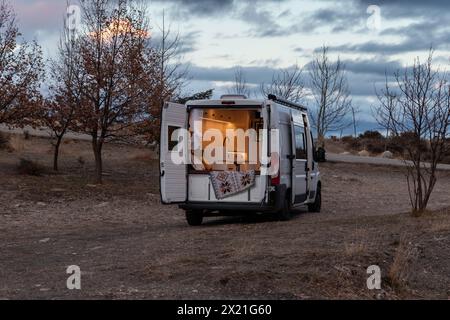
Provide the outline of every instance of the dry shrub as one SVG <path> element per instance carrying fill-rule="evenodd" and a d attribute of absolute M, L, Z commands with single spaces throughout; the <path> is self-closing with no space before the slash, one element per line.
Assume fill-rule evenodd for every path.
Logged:
<path fill-rule="evenodd" d="M 413 261 L 417 258 L 419 253 L 418 249 L 411 241 L 409 236 L 403 235 L 400 239 L 394 257 L 393 261 L 388 271 L 387 279 L 391 287 L 398 289 L 402 289 L 406 288 L 408 280 L 410 276 L 410 266 Z"/>
<path fill-rule="evenodd" d="M 30 132 L 28 130 L 24 130 L 23 133 L 23 137 L 25 140 L 29 140 L 31 137 Z"/>
<path fill-rule="evenodd" d="M 342 142 L 348 144 L 346 143 L 351 143 L 355 138 L 352 136 L 343 136 L 341 139 Z"/>
<path fill-rule="evenodd" d="M 71 139 L 65 139 L 61 142 L 65 145 L 75 144 L 75 140 Z"/>
<path fill-rule="evenodd" d="M 345 244 L 344 251 L 345 256 L 350 257 L 356 256 L 364 254 L 368 251 L 368 247 L 366 243 L 362 242 L 351 242 L 353 243 L 349 243 Z"/>
<path fill-rule="evenodd" d="M 355 151 L 360 150 L 362 147 L 361 141 L 357 138 L 355 138 L 351 136 L 347 136 L 342 138 L 342 141 L 350 150 Z"/>
<path fill-rule="evenodd" d="M 37 176 L 41 176 L 44 172 L 44 168 L 40 165 L 30 160 L 24 159 L 20 159 L 20 161 L 17 167 L 17 170 L 19 174 L 24 175 Z"/>
<path fill-rule="evenodd" d="M 374 240 L 372 236 L 369 240 L 367 234 L 367 230 L 364 228 L 358 228 L 354 230 L 349 235 L 349 241 L 344 244 L 344 255 L 347 257 L 351 257 L 363 255 L 369 252 L 370 248 L 370 242 Z"/>
<path fill-rule="evenodd" d="M 380 132 L 376 131 L 366 131 L 358 137 L 358 140 L 360 144 L 361 145 L 368 151 L 373 154 L 379 154 L 385 151 L 386 149 L 386 140 L 385 138 Z"/>
<path fill-rule="evenodd" d="M 371 153 L 374 154 L 379 154 L 384 152 L 385 150 L 386 152 L 386 145 L 384 141 L 382 140 L 369 140 L 365 145 L 367 150 Z"/>
<path fill-rule="evenodd" d="M 372 131 L 368 130 L 370 131 L 365 131 L 364 133 L 359 135 L 360 140 L 361 139 L 376 140 L 384 140 L 384 138 L 382 134 L 378 131 Z"/>
<path fill-rule="evenodd" d="M 442 160 L 441 162 L 446 164 L 450 164 L 450 139 L 447 139 L 445 147 L 445 149 Z"/>
<path fill-rule="evenodd" d="M 9 139 L 4 133 L 3 135 L 0 131 L 0 150 L 8 150 L 12 147 L 10 147 Z"/>
<path fill-rule="evenodd" d="M 411 132 L 404 132 L 397 136 L 393 136 L 388 139 L 387 148 L 395 154 L 403 157 L 408 158 L 407 150 L 406 146 L 410 146 L 415 144 L 417 139 L 415 133 Z M 429 158 L 429 147 L 427 143 L 424 139 L 421 139 L 421 143 L 417 150 L 409 149 L 415 152 L 420 152 L 425 156 L 425 160 Z"/>
<path fill-rule="evenodd" d="M 429 210 L 414 210 L 414 208 L 411 212 L 411 215 L 414 217 L 418 218 L 426 216 L 431 216 L 433 215 L 433 211 Z"/>

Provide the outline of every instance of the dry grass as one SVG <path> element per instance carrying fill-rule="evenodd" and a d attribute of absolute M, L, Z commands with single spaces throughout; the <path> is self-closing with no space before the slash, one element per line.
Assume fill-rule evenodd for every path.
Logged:
<path fill-rule="evenodd" d="M 411 269 L 411 264 L 418 256 L 419 251 L 417 247 L 410 241 L 411 237 L 405 234 L 400 237 L 400 239 L 392 263 L 389 268 L 387 277 L 390 285 L 395 289 L 402 290 L 407 288 L 407 284 L 410 274 Z"/>
<path fill-rule="evenodd" d="M 135 152 L 130 154 L 128 158 L 129 158 L 129 160 L 135 161 L 146 162 L 153 161 L 158 158 L 156 154 L 155 156 L 155 152 L 147 151 L 138 151 L 140 152 Z"/>
<path fill-rule="evenodd" d="M 20 153 L 24 151 L 25 149 L 25 142 L 23 137 L 19 135 L 12 135 L 10 138 L 9 142 L 10 148 L 11 146 L 12 151 Z"/>
<path fill-rule="evenodd" d="M 411 215 L 414 217 L 418 217 L 416 218 L 422 217 L 431 216 L 433 215 L 433 211 L 429 210 L 412 210 Z"/>
<path fill-rule="evenodd" d="M 346 258 L 351 258 L 359 255 L 363 255 L 369 252 L 371 248 L 370 247 L 370 240 L 367 236 L 367 229 L 363 228 L 358 228 L 352 231 L 350 238 L 349 236 L 350 241 L 344 244 L 343 253 Z M 376 239 L 371 239 L 374 240 Z"/>
<path fill-rule="evenodd" d="M 450 234 L 450 221 L 446 220 L 447 221 L 442 221 L 441 220 L 433 222 L 430 228 L 430 231 L 433 233 L 445 231 L 448 231 Z"/>
<path fill-rule="evenodd" d="M 358 242 L 360 243 L 349 243 L 345 244 L 344 249 L 344 255 L 348 257 L 351 257 L 363 254 L 367 252 L 368 252 L 368 248 L 367 244 L 363 242 Z"/>

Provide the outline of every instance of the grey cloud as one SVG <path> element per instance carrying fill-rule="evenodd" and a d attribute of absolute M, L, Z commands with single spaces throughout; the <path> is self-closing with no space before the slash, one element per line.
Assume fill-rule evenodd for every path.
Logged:
<path fill-rule="evenodd" d="M 302 19 L 301 26 L 302 24 L 301 30 L 306 31 L 313 31 L 318 29 L 324 26 L 330 27 L 333 32 L 337 32 L 344 31 L 353 30 L 361 25 L 365 21 L 366 17 L 365 12 L 360 10 L 355 10 L 350 6 L 337 6 L 333 8 L 333 7 L 321 9 L 315 11 L 304 19 Z"/>
<path fill-rule="evenodd" d="M 403 67 L 399 61 L 388 61 L 378 58 L 379 59 L 365 60 L 342 60 L 346 67 L 346 70 L 356 74 L 379 75 L 383 76 L 386 74 L 392 74 Z"/>
<path fill-rule="evenodd" d="M 378 5 L 381 7 L 383 16 L 391 18 L 416 16 L 417 17 L 430 15 L 430 13 L 434 12 L 438 12 L 443 15 L 450 7 L 450 2 L 445 0 L 410 0 L 412 1 L 404 0 L 354 0 L 355 4 L 363 7 L 367 7 L 370 5 Z"/>
<path fill-rule="evenodd" d="M 450 30 L 445 21 L 439 19 L 435 20 L 428 20 L 421 22 L 413 23 L 407 26 L 387 29 L 380 33 L 380 37 L 390 35 L 399 36 L 403 39 L 395 43 L 391 42 L 381 42 L 371 41 L 359 44 L 346 44 L 333 47 L 333 50 L 345 52 L 374 53 L 381 54 L 395 54 L 416 51 L 428 50 L 431 47 L 438 49 L 445 49 L 449 47 L 450 39 Z"/>
<path fill-rule="evenodd" d="M 156 0 L 155 2 L 162 4 L 167 4 L 172 5 L 180 9 L 186 14 L 198 16 L 204 16 L 216 14 L 224 11 L 225 10 L 230 10 L 233 6 L 235 0 Z"/>
<path fill-rule="evenodd" d="M 200 31 L 193 31 L 188 33 L 180 35 L 180 44 L 179 53 L 182 54 L 192 52 L 197 50 L 196 43 L 197 43 L 197 39 L 200 33 Z"/>
<path fill-rule="evenodd" d="M 344 61 L 346 67 L 348 80 L 352 95 L 359 96 L 369 96 L 375 93 L 374 87 L 376 83 L 383 83 L 386 78 L 386 74 L 390 79 L 395 72 L 402 69 L 402 65 L 397 61 L 384 61 L 381 58 L 373 61 L 366 60 Z M 197 81 L 206 81 L 229 82 L 233 82 L 235 68 L 208 68 L 191 65 L 190 70 L 192 78 Z M 273 74 L 277 71 L 277 67 L 241 67 L 248 83 L 257 85 L 263 82 L 270 82 Z M 307 80 L 308 74 L 305 70 L 304 76 Z M 305 65 L 305 69 L 309 67 Z"/>
<path fill-rule="evenodd" d="M 292 35 L 293 34 L 319 32 L 331 32 L 335 33 L 347 31 L 359 32 L 365 24 L 367 17 L 367 12 L 358 6 L 354 6 L 352 2 L 344 2 L 342 3 L 330 3 L 329 8 L 321 8 L 311 12 L 306 12 L 301 16 L 291 20 L 293 21 L 289 26 L 280 27 L 276 22 L 276 17 L 289 14 L 285 12 L 277 13 L 273 13 L 272 24 L 269 19 L 264 19 L 265 23 L 260 24 L 259 28 L 252 29 L 250 35 L 260 37 L 272 37 Z"/>
<path fill-rule="evenodd" d="M 153 2 L 172 5 L 176 7 L 185 13 L 196 16 L 211 16 L 219 14 L 231 14 L 238 6 L 242 4 L 247 5 L 251 5 L 255 10 L 259 7 L 264 3 L 273 2 L 282 2 L 286 0 L 156 0 Z"/>
<path fill-rule="evenodd" d="M 209 81 L 221 81 L 225 82 L 234 80 L 234 76 L 235 68 L 220 68 L 216 67 L 212 68 L 208 68 L 196 66 L 191 66 L 190 71 L 192 78 L 196 80 Z M 250 83 L 258 83 L 270 81 L 275 70 L 273 68 L 265 67 L 242 67 L 244 73 L 246 77 L 246 80 Z"/>
<path fill-rule="evenodd" d="M 414 51 L 422 50 L 426 49 L 430 47 L 430 43 L 423 43 L 419 41 L 414 41 L 413 39 L 409 39 L 398 43 L 383 43 L 372 41 L 367 42 L 359 44 L 347 44 L 336 46 L 329 47 L 331 51 L 332 50 L 338 52 L 357 53 L 390 54 L 395 54 Z"/>

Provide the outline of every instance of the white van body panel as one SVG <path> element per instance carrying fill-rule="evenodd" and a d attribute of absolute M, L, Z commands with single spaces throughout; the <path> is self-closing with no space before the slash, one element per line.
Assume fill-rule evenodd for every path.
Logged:
<path fill-rule="evenodd" d="M 316 192 L 320 182 L 320 175 L 317 163 L 314 162 L 313 155 L 314 149 L 310 126 L 306 110 L 290 107 L 272 100 L 233 99 L 233 104 L 228 103 L 232 100 L 228 97 L 220 100 L 208 100 L 190 101 L 184 106 L 175 108 L 175 104 L 169 104 L 163 113 L 161 141 L 161 165 L 167 171 L 161 181 L 161 190 L 163 202 L 167 203 L 184 202 L 183 208 L 204 208 L 208 210 L 221 210 L 221 205 L 238 204 L 237 210 L 242 209 L 247 205 L 253 209 L 273 205 L 269 195 L 275 191 L 271 183 L 272 176 L 257 175 L 255 185 L 247 191 L 220 200 L 216 198 L 208 173 L 198 173 L 190 174 L 186 166 L 172 166 L 167 161 L 170 155 L 164 147 L 167 139 L 163 134 L 169 124 L 188 127 L 188 119 L 190 110 L 198 108 L 244 108 L 259 108 L 264 122 L 264 129 L 277 129 L 279 133 L 279 142 L 280 150 L 270 150 L 268 154 L 275 151 L 280 154 L 280 184 L 286 187 L 286 191 L 290 196 L 290 202 L 293 207 L 313 203 L 315 199 Z M 305 159 L 296 159 L 296 153 L 295 126 L 298 131 L 304 130 Z M 226 211 L 233 207 L 227 206 Z"/>
<path fill-rule="evenodd" d="M 188 187 L 189 185 L 188 201 L 195 202 L 208 202 L 221 203 L 219 202 L 227 203 L 236 202 L 241 203 L 245 202 L 252 203 L 259 203 L 264 200 L 266 187 L 266 180 L 264 176 L 257 176 L 255 179 L 255 185 L 250 189 L 245 192 L 225 198 L 220 200 L 216 198 L 213 187 L 211 183 L 209 175 L 195 174 L 190 174 Z"/>
<path fill-rule="evenodd" d="M 178 151 L 174 150 L 169 150 L 169 144 L 172 139 L 169 135 L 169 128 L 174 128 L 185 129 L 187 122 L 187 115 L 186 106 L 173 103 L 165 103 L 162 113 L 161 124 L 160 162 L 160 172 L 161 176 L 160 181 L 161 196 L 163 204 L 182 203 L 187 200 L 187 178 L 186 180 L 187 169 L 187 165 L 178 165 L 172 161 L 172 154 Z"/>

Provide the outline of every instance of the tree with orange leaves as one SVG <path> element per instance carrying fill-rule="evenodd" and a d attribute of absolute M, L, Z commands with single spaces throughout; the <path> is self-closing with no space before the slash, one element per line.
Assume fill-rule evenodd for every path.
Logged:
<path fill-rule="evenodd" d="M 89 134 L 92 138 L 92 146 L 95 158 L 95 178 L 97 183 L 101 183 L 103 168 L 102 152 L 105 142 L 132 134 L 134 126 L 148 116 L 148 106 L 157 82 L 155 76 L 158 72 L 157 54 L 150 44 L 150 33 L 145 8 L 139 7 L 132 0 L 80 0 L 83 18 L 83 28 L 76 31 L 77 50 L 80 58 L 70 62 L 75 74 L 73 89 L 81 101 L 75 112 L 74 130 Z"/>

